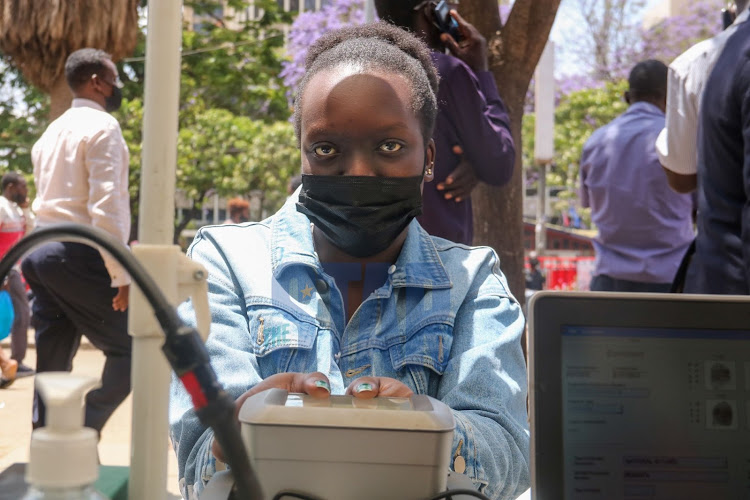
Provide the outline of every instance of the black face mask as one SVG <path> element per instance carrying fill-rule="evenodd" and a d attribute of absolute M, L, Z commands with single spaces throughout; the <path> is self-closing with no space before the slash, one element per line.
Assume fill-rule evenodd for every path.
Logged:
<path fill-rule="evenodd" d="M 122 92 L 120 88 L 113 86 L 113 90 L 110 96 L 105 97 L 105 110 L 110 113 L 115 111 L 119 109 L 121 105 L 122 101 Z"/>
<path fill-rule="evenodd" d="M 352 256 L 360 258 L 368 257 L 384 251 L 407 226 L 413 218 L 422 213 L 421 176 L 399 178 L 393 177 L 346 176 L 313 175 L 303 174 L 302 187 L 296 209 L 307 216 L 332 244 Z"/>
<path fill-rule="evenodd" d="M 12 201 L 19 205 L 26 201 L 26 196 L 25 196 L 21 193 L 15 193 L 12 197 Z"/>

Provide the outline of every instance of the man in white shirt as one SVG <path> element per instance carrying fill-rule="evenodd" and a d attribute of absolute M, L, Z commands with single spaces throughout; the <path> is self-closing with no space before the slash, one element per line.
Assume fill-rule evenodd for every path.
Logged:
<path fill-rule="evenodd" d="M 698 120 L 703 89 L 710 74 L 727 41 L 740 24 L 748 20 L 750 13 L 747 8 L 750 0 L 735 0 L 738 15 L 732 25 L 714 37 L 696 44 L 675 59 L 669 66 L 667 98 L 666 124 L 656 142 L 656 149 L 670 185 L 676 192 L 687 193 L 696 189 L 697 170 L 697 152 Z"/>
<path fill-rule="evenodd" d="M 33 204 L 37 227 L 45 227 L 61 223 L 78 223 L 102 229 L 126 245 L 131 231 L 128 186 L 129 154 L 119 124 L 109 113 L 120 107 L 121 95 L 117 69 L 106 52 L 89 48 L 76 51 L 68 57 L 65 67 L 66 78 L 74 96 L 72 107 L 51 124 L 31 150 L 37 194 Z M 43 246 L 23 260 L 22 271 L 35 295 L 32 311 L 37 343 L 37 372 L 69 370 L 83 334 L 104 353 L 106 360 L 102 373 L 101 387 L 88 393 L 86 398 L 85 425 L 100 431 L 109 417 L 130 392 L 131 340 L 127 331 L 127 314 L 130 277 L 115 260 L 85 243 L 55 242 Z M 44 426 L 44 406 L 35 394 L 34 428 Z"/>
<path fill-rule="evenodd" d="M 1 177 L 2 193 L 0 197 L 0 257 L 4 256 L 15 243 L 34 228 L 34 219 L 29 207 L 27 184 L 25 179 L 19 172 L 8 172 Z M 7 288 L 13 304 L 14 318 L 11 330 L 11 358 L 18 363 L 16 377 L 33 376 L 34 370 L 23 363 L 27 349 L 30 314 L 29 304 L 25 286 L 21 277 L 19 267 L 15 265 L 8 275 Z"/>

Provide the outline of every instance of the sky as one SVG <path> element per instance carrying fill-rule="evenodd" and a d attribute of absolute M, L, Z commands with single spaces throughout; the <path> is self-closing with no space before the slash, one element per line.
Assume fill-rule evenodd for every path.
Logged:
<path fill-rule="evenodd" d="M 556 76 L 578 74 L 584 71 L 583 67 L 576 57 L 575 50 L 567 47 L 565 41 L 575 38 L 576 33 L 580 32 L 581 20 L 580 15 L 577 10 L 577 0 L 562 0 L 560 4 L 552 30 L 550 38 L 556 45 L 556 61 L 555 72 Z M 666 0 L 646 0 L 644 7 L 636 16 L 638 22 L 642 18 L 643 14 L 655 6 Z"/>

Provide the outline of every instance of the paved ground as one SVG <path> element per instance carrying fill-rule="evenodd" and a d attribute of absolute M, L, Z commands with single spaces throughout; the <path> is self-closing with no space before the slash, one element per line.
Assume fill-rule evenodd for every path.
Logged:
<path fill-rule="evenodd" d="M 11 387 L 0 391 L 0 472 L 15 462 L 28 462 L 29 445 L 31 432 L 31 413 L 34 377 L 19 378 Z M 102 465 L 129 465 L 130 458 L 131 418 L 131 397 L 127 398 L 110 419 L 103 430 L 99 448 L 99 455 Z M 84 341 L 74 360 L 74 372 L 97 377 L 101 375 L 101 370 L 104 360 L 103 354 Z M 165 499 L 171 500 L 180 498 L 177 482 L 177 469 L 175 457 L 168 442 L 163 445 L 169 449 L 169 466 Z M 30 331 L 30 345 L 24 363 L 34 367 L 36 352 L 33 346 L 33 332 Z M 1 343 L 6 352 L 9 353 L 8 338 Z"/>

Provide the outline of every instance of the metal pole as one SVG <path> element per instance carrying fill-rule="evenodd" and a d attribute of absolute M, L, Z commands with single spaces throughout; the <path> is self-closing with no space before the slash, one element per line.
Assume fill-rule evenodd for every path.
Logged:
<path fill-rule="evenodd" d="M 539 165 L 539 173 L 536 214 L 535 237 L 535 249 L 538 255 L 544 255 L 546 248 L 546 225 L 547 215 L 546 211 L 547 197 L 547 187 L 546 183 L 547 163 Z"/>
<path fill-rule="evenodd" d="M 375 13 L 374 0 L 365 0 L 365 22 L 368 23 L 375 21 Z"/>
<path fill-rule="evenodd" d="M 146 267 L 155 277 L 170 276 L 173 282 L 157 279 L 168 299 L 177 300 L 177 256 L 171 250 L 174 230 L 176 149 L 178 129 L 182 4 L 181 0 L 149 0 L 148 5 L 148 19 L 146 47 L 142 171 L 140 191 L 139 244 L 133 249 L 136 256 L 151 249 L 152 262 Z M 132 377 L 133 399 L 133 415 L 129 498 L 135 500 L 164 500 L 166 493 L 168 438 L 168 410 L 170 370 L 162 352 L 163 334 L 152 313 L 139 291 L 131 289 L 129 327 L 133 340 L 133 364 Z"/>
<path fill-rule="evenodd" d="M 539 169 L 537 219 L 535 231 L 537 254 L 542 255 L 546 249 L 546 214 L 547 194 L 546 177 L 548 166 L 554 159 L 554 113 L 555 109 L 554 58 L 554 43 L 549 40 L 535 70 L 535 134 L 534 157 Z"/>

